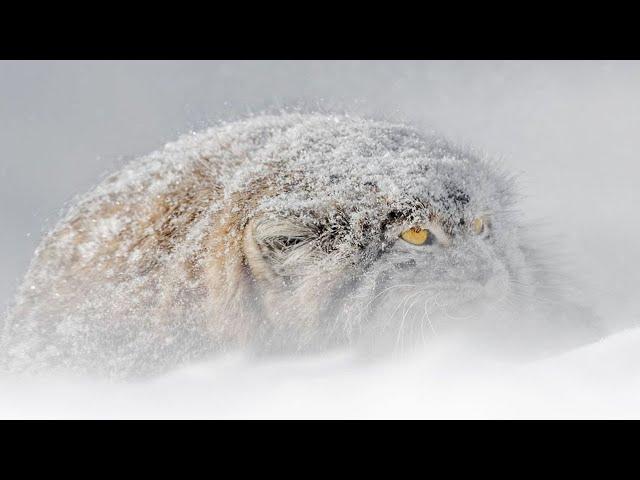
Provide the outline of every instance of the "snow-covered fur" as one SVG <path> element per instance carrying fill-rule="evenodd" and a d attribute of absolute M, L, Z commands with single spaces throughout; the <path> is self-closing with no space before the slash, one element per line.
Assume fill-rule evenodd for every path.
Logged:
<path fill-rule="evenodd" d="M 548 272 L 524 236 L 516 209 L 513 181 L 492 164 L 439 138 L 401 125 L 345 116 L 285 114 L 257 117 L 190 134 L 156 152 L 132 162 L 80 198 L 41 243 L 4 327 L 0 355 L 8 368 L 32 371 L 52 368 L 119 376 L 146 375 L 216 351 L 249 345 L 261 351 L 305 351 L 368 339 L 370 345 L 406 346 L 428 338 L 488 311 L 494 320 L 502 315 L 516 332 L 525 320 L 506 311 L 546 308 L 559 298 Z M 401 232 L 415 226 L 429 229 L 434 239 L 426 245 L 415 246 L 400 239 Z M 476 218 L 484 222 L 480 232 L 476 227 Z"/>

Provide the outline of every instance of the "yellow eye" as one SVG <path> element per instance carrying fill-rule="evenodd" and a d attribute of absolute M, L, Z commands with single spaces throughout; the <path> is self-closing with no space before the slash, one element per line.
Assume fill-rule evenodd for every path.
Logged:
<path fill-rule="evenodd" d="M 409 243 L 416 245 L 421 245 L 425 244 L 429 240 L 430 234 L 429 230 L 418 227 L 412 227 L 412 228 L 401 233 L 401 238 Z"/>
<path fill-rule="evenodd" d="M 485 220 L 481 217 L 479 217 L 473 220 L 471 225 L 473 233 L 477 235 L 481 234 L 484 231 L 485 227 Z"/>

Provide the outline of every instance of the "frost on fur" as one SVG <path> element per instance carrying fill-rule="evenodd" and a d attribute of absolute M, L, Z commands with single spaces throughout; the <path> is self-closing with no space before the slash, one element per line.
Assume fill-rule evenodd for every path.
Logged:
<path fill-rule="evenodd" d="M 125 166 L 78 200 L 40 244 L 8 318 L 1 342 L 3 363 L 13 369 L 35 371 L 52 368 L 117 376 L 146 375 L 224 349 L 249 346 L 261 351 L 305 351 L 371 339 L 370 345 L 390 344 L 396 349 L 483 315 L 493 320 L 506 318 L 511 331 L 523 332 L 525 322 L 512 311 L 537 306 L 542 318 L 552 301 L 530 302 L 543 297 L 539 286 L 547 280 L 546 267 L 523 237 L 511 178 L 489 162 L 436 136 L 424 135 L 410 127 L 345 116 L 289 114 L 257 117 L 189 135 Z M 439 241 L 422 249 L 399 240 L 400 232 L 417 224 L 433 230 Z M 487 231 L 473 236 L 472 225 L 478 217 L 487 218 Z"/>

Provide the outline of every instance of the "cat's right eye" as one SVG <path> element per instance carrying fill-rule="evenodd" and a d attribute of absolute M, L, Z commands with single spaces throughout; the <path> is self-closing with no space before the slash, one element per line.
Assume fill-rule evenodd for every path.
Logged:
<path fill-rule="evenodd" d="M 426 244 L 430 241 L 431 233 L 428 229 L 424 229 L 420 227 L 413 227 L 409 229 L 402 232 L 400 236 L 404 240 L 409 243 L 415 245 L 422 245 Z"/>

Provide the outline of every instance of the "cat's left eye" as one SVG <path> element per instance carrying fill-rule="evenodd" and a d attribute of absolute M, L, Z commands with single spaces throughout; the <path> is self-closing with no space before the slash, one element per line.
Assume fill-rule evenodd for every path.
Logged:
<path fill-rule="evenodd" d="M 415 245 L 422 245 L 426 244 L 430 241 L 431 233 L 428 229 L 424 229 L 420 227 L 413 227 L 409 229 L 402 232 L 400 236 L 404 240 L 409 243 Z"/>
<path fill-rule="evenodd" d="M 483 217 L 476 217 L 471 223 L 471 228 L 472 232 L 476 235 L 480 235 L 481 234 L 485 231 L 487 222 L 485 218 Z"/>

